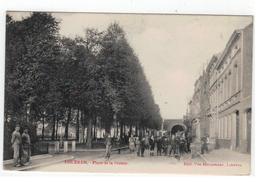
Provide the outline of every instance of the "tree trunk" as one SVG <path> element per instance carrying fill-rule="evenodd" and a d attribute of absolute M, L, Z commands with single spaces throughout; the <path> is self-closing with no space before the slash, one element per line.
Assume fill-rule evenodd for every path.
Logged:
<path fill-rule="evenodd" d="M 83 126 L 82 137 L 83 143 L 85 143 L 85 131 L 86 125 L 84 112 L 82 110 L 81 115 L 81 122 Z"/>
<path fill-rule="evenodd" d="M 113 137 L 116 137 L 116 130 L 114 126 L 113 127 L 113 132 L 114 130 Z"/>
<path fill-rule="evenodd" d="M 68 133 L 69 125 L 71 118 L 71 110 L 70 106 L 68 112 L 67 121 L 65 127 L 65 136 L 64 134 L 65 139 L 68 139 Z"/>
<path fill-rule="evenodd" d="M 143 125 L 142 130 L 142 136 L 145 136 L 145 127 Z"/>
<path fill-rule="evenodd" d="M 93 138 L 96 139 L 96 121 L 94 121 L 93 132 Z"/>
<path fill-rule="evenodd" d="M 56 141 L 58 137 L 58 129 L 59 123 L 57 117 L 56 119 L 56 126 L 55 137 Z"/>
<path fill-rule="evenodd" d="M 53 111 L 53 119 L 52 123 L 53 121 L 52 130 L 52 140 L 54 140 L 55 136 L 55 130 L 56 120 L 56 116 Z"/>
<path fill-rule="evenodd" d="M 91 134 L 92 128 L 92 118 L 90 117 L 88 121 L 87 132 L 87 143 L 86 144 L 87 148 L 92 148 L 92 138 Z"/>
<path fill-rule="evenodd" d="M 42 140 L 44 140 L 44 135 L 45 125 L 44 127 L 45 123 L 45 116 L 43 116 L 42 121 L 43 126 L 42 127 Z"/>
<path fill-rule="evenodd" d="M 78 142 L 79 138 L 79 108 L 77 112 L 76 125 L 76 139 Z"/>
<path fill-rule="evenodd" d="M 4 119 L 5 121 L 4 120 L 5 124 L 8 123 L 8 113 L 9 112 L 5 111 L 5 117 Z"/>
<path fill-rule="evenodd" d="M 138 125 L 136 123 L 135 131 L 135 135 L 138 136 Z"/>
<path fill-rule="evenodd" d="M 122 134 L 124 138 L 125 135 L 125 126 L 126 125 L 122 124 L 123 129 L 122 130 Z"/>
<path fill-rule="evenodd" d="M 120 124 L 116 121 L 116 137 L 118 137 L 119 130 L 118 126 Z"/>
<path fill-rule="evenodd" d="M 132 135 L 132 125 L 130 124 L 129 137 Z"/>
<path fill-rule="evenodd" d="M 120 123 L 120 137 L 121 141 L 123 137 L 123 125 L 121 121 Z"/>
<path fill-rule="evenodd" d="M 27 104 L 25 106 L 25 121 L 28 122 L 28 120 L 27 107 L 26 106 Z"/>
<path fill-rule="evenodd" d="M 93 137 L 93 122 L 91 120 L 91 130 L 90 135 L 92 139 Z"/>

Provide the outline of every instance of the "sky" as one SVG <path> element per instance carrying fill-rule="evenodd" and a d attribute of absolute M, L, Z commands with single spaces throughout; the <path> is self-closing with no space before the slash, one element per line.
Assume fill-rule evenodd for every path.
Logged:
<path fill-rule="evenodd" d="M 209 61 L 213 55 L 222 51 L 234 30 L 243 28 L 252 22 L 252 18 L 248 16 L 214 16 L 190 15 L 136 14 L 106 14 L 84 13 L 52 13 L 60 22 L 60 34 L 68 37 L 83 36 L 86 28 L 96 28 L 100 30 L 105 30 L 111 23 L 115 22 L 119 23 L 126 33 L 128 41 L 133 48 L 138 57 L 143 68 L 146 76 L 151 86 L 155 101 L 159 105 L 162 117 L 165 119 L 175 119 L 182 118 L 186 111 L 188 102 L 191 98 L 193 94 L 195 81 L 206 67 Z M 28 13 L 16 12 L 10 13 L 16 19 L 21 19 L 21 17 L 28 16 Z"/>

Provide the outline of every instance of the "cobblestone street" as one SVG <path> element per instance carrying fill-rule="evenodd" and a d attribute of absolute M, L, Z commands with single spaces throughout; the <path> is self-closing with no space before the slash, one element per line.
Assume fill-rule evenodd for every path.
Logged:
<path fill-rule="evenodd" d="M 249 173 L 248 169 L 250 165 L 249 161 L 250 159 L 249 155 L 222 149 L 223 150 L 216 150 L 202 156 L 192 159 L 191 160 L 191 156 L 187 154 L 182 157 L 180 161 L 179 161 L 173 157 L 163 156 L 155 156 L 151 157 L 146 155 L 145 157 L 137 157 L 135 153 L 131 154 L 127 151 L 120 154 L 113 153 L 109 161 L 105 160 L 102 152 L 89 153 L 81 152 L 73 154 L 74 158 L 66 160 L 56 163 L 52 163 L 49 165 L 47 165 L 30 169 L 30 171 L 66 172 L 68 171 L 73 172 L 97 172 L 110 173 L 114 172 L 129 173 L 169 173 L 182 174 L 186 173 L 193 174 L 220 174 L 231 175 L 237 173 L 238 169 L 239 169 L 241 176 Z"/>

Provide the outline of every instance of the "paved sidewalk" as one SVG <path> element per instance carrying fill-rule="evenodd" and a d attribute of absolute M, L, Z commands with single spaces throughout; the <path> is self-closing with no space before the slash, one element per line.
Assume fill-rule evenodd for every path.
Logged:
<path fill-rule="evenodd" d="M 75 158 L 74 157 L 68 153 L 69 154 L 58 154 L 41 157 L 38 157 L 31 160 L 31 164 L 27 166 L 15 167 L 12 166 L 14 165 L 10 163 L 4 164 L 3 169 L 6 170 L 11 170 L 20 171 L 29 170 L 35 168 L 40 167 L 57 163 L 67 160 Z"/>
<path fill-rule="evenodd" d="M 15 167 L 13 167 L 13 160 L 7 160 L 3 162 L 3 169 L 6 170 L 12 170 L 19 171 L 30 170 L 34 168 L 37 168 L 50 165 L 57 163 L 63 162 L 63 161 L 72 159 L 87 155 L 91 156 L 96 155 L 102 158 L 105 152 L 105 149 L 101 148 L 102 149 L 78 149 L 74 152 L 63 153 L 59 154 L 48 154 L 32 156 L 31 159 L 31 164 L 27 166 Z M 119 152 L 118 150 L 120 149 L 120 152 L 125 151 L 128 147 L 126 146 L 122 146 L 124 147 L 120 147 L 112 148 L 112 151 L 117 153 Z"/>
<path fill-rule="evenodd" d="M 210 152 L 207 154 L 200 155 L 200 158 L 204 161 L 202 166 L 206 166 L 206 169 L 215 169 L 214 173 L 212 174 L 230 175 L 250 175 L 251 173 L 251 158 L 250 154 L 246 154 L 234 151 L 227 149 L 217 149 L 219 150 L 214 150 Z"/>
<path fill-rule="evenodd" d="M 208 162 L 237 162 L 250 163 L 250 158 L 251 158 L 249 154 L 246 154 L 234 151 L 227 149 L 217 149 L 219 150 L 214 150 L 207 154 L 201 155 L 202 158 Z"/>

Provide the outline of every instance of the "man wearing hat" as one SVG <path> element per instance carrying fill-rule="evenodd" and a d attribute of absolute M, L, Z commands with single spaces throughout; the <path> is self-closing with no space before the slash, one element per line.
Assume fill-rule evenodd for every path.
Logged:
<path fill-rule="evenodd" d="M 11 142 L 14 153 L 13 154 L 13 159 L 14 167 L 18 167 L 20 166 L 19 162 L 20 154 L 21 136 L 20 131 L 19 133 L 20 129 L 20 126 L 18 125 L 16 125 L 15 129 L 12 134 Z"/>

